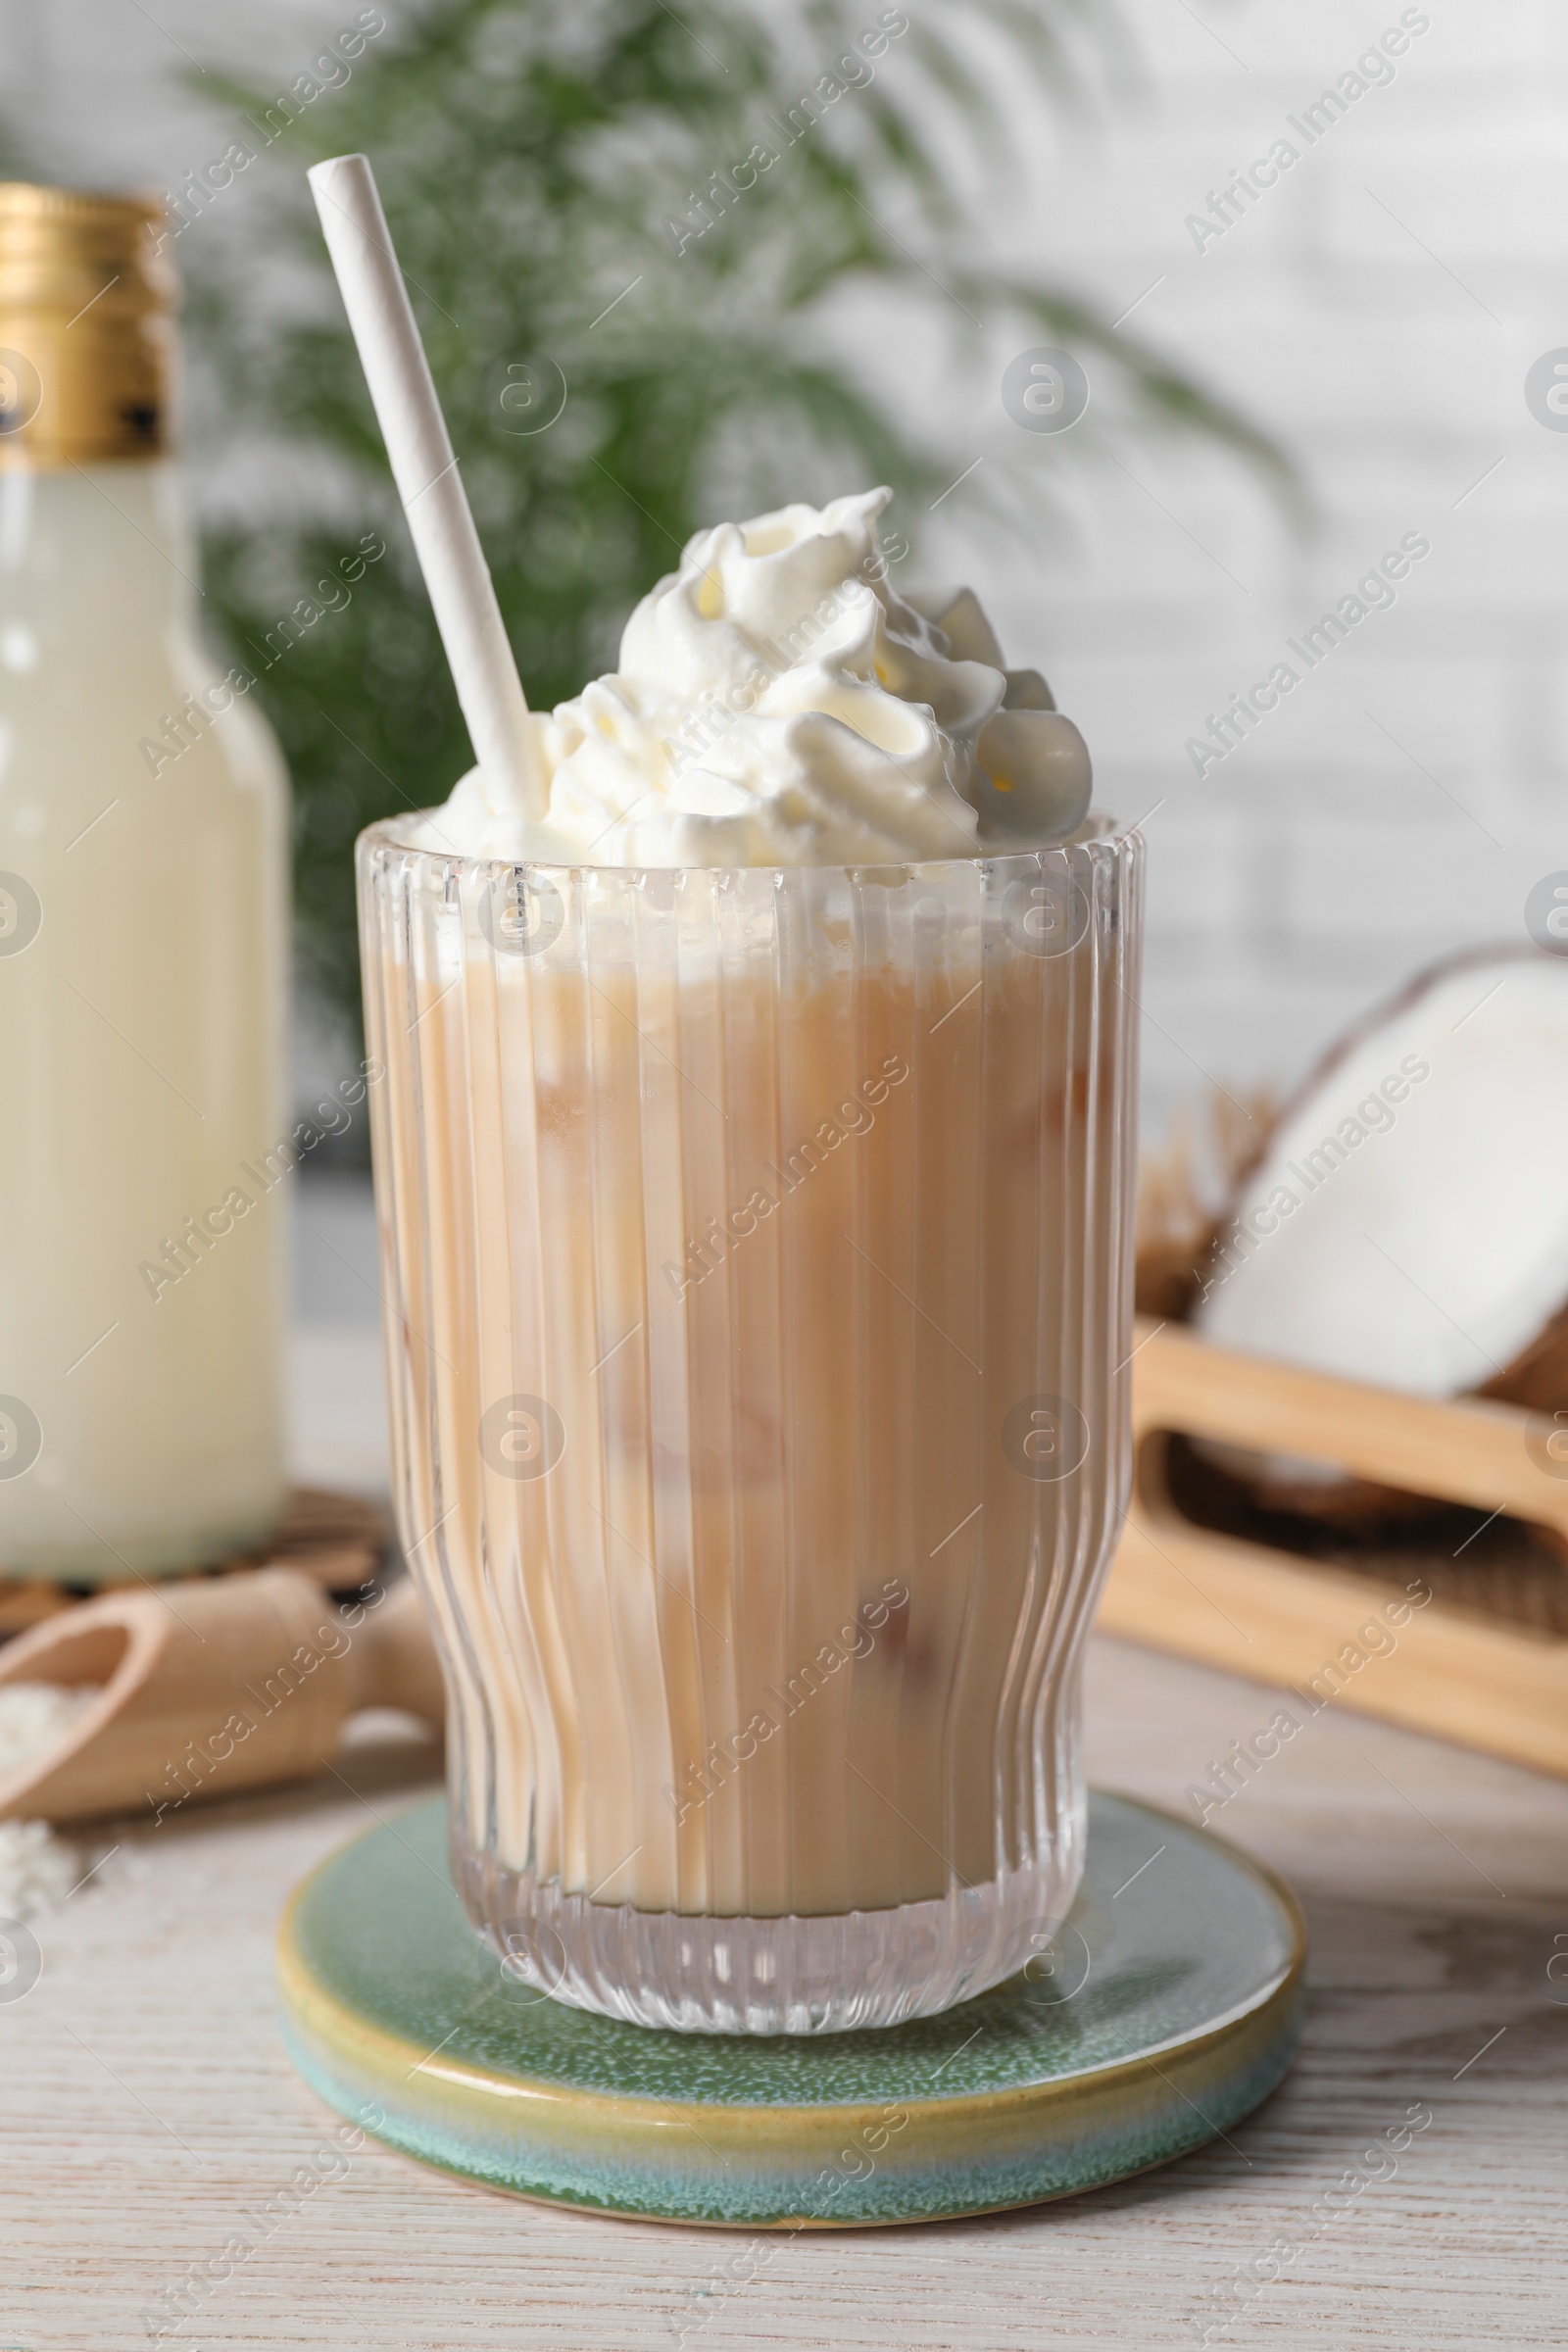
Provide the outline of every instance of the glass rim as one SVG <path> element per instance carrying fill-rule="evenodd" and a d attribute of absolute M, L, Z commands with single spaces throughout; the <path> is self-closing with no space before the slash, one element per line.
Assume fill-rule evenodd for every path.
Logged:
<path fill-rule="evenodd" d="M 487 855 L 430 848 L 398 838 L 401 828 L 440 815 L 438 807 L 375 819 L 355 838 L 356 860 L 369 851 L 383 848 L 448 873 L 494 876 L 524 871 L 550 876 L 598 875 L 633 884 L 658 876 L 701 875 L 731 884 L 748 875 L 765 876 L 777 885 L 793 877 L 814 876 L 873 880 L 879 877 L 951 874 L 1028 860 L 1080 848 L 1145 846 L 1141 820 L 1128 820 L 1092 808 L 1074 834 L 1060 840 L 985 848 L 956 858 L 892 858 L 876 860 L 761 865 L 619 864 Z"/>

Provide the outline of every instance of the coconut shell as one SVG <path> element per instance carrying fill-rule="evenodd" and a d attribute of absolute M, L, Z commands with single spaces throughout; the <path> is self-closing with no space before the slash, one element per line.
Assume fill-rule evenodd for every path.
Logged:
<path fill-rule="evenodd" d="M 1568 1406 L 1568 1302 L 1564 1302 L 1546 1323 L 1539 1335 L 1504 1369 L 1473 1393 L 1480 1396 L 1549 1413 Z"/>
<path fill-rule="evenodd" d="M 1197 1116 L 1188 1108 L 1177 1113 L 1165 1150 L 1145 1155 L 1139 1175 L 1135 1254 L 1135 1301 L 1138 1313 L 1167 1321 L 1188 1322 L 1198 1304 L 1214 1253 L 1221 1225 L 1214 1201 L 1234 1197 L 1258 1163 L 1278 1115 L 1273 1096 L 1260 1092 L 1241 1101 L 1216 1089 Z"/>

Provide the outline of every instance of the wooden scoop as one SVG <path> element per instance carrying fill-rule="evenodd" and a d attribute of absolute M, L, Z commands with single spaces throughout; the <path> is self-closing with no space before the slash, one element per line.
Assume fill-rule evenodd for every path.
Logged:
<path fill-rule="evenodd" d="M 177 1592 L 122 1589 L 36 1627 L 0 1650 L 0 1689 L 22 1682 L 101 1689 L 59 1742 L 0 1782 L 0 1816 L 64 1820 L 149 1806 L 156 1821 L 191 1802 L 312 1774 L 333 1755 L 346 1717 L 372 1704 L 403 1709 L 438 1726 L 444 1717 L 444 1692 L 435 1650 L 416 1590 L 406 1580 L 378 1600 L 337 1610 L 317 1584 L 295 1569 L 276 1568 L 177 1587 Z"/>

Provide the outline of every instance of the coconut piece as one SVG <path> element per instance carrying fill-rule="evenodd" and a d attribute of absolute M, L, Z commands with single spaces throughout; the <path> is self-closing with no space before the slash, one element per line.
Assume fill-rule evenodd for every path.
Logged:
<path fill-rule="evenodd" d="M 1551 1411 L 1568 1398 L 1568 961 L 1524 949 L 1480 951 L 1434 966 L 1338 1041 L 1284 1108 L 1220 1223 L 1193 1323 L 1217 1345 L 1435 1398 L 1478 1393 Z M 1420 1501 L 1317 1464 L 1249 1456 L 1245 1467 L 1265 1502 L 1352 1525 L 1406 1516 Z M 1224 1466 L 1236 1475 L 1245 1458 L 1225 1448 Z"/>
<path fill-rule="evenodd" d="M 1420 1395 L 1451 1397 L 1494 1383 L 1535 1351 L 1568 1297 L 1568 962 L 1528 950 L 1478 953 L 1433 968 L 1332 1048 L 1279 1119 L 1222 1224 L 1195 1324 L 1217 1344 Z"/>

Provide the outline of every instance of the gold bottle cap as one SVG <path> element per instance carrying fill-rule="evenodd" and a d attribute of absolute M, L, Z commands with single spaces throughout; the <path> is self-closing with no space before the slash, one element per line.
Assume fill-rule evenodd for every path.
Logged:
<path fill-rule="evenodd" d="M 160 456 L 170 445 L 178 280 L 165 250 L 168 240 L 164 210 L 156 198 L 100 194 L 0 181 L 0 469 L 50 467 Z"/>

